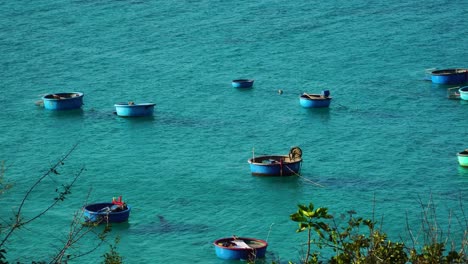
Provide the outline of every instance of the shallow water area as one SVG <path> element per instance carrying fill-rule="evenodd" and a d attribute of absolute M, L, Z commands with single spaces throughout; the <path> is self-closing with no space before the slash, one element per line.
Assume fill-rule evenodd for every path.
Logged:
<path fill-rule="evenodd" d="M 300 203 L 329 208 L 330 213 L 339 216 L 350 210 L 365 218 L 375 217 L 393 240 L 407 237 L 405 222 L 419 228 L 421 204 L 435 203 L 440 225 L 447 229 L 449 214 L 457 218 L 467 203 L 468 169 L 458 166 L 456 153 L 467 148 L 468 124 L 465 120 L 468 102 L 446 98 L 449 86 L 433 84 L 425 79 L 425 68 L 468 68 L 468 39 L 459 37 L 468 34 L 468 27 L 459 21 L 465 12 L 462 1 L 421 3 L 410 3 L 396 0 L 371 4 L 360 0 L 343 3 L 302 3 L 286 1 L 247 2 L 238 3 L 203 1 L 41 1 L 25 5 L 13 1 L 1 4 L 0 31 L 0 49 L 4 58 L 1 65 L 3 92 L 0 96 L 3 109 L 0 115 L 0 159 L 5 162 L 4 180 L 14 183 L 13 189 L 0 195 L 2 225 L 6 223 L 31 185 L 76 144 L 76 149 L 58 170 L 60 174 L 47 177 L 31 195 L 23 208 L 24 217 L 33 216 L 53 201 L 56 188 L 69 182 L 84 167 L 69 196 L 55 208 L 11 237 L 6 248 L 8 260 L 26 262 L 48 260 L 56 253 L 68 233 L 73 214 L 88 202 L 108 202 L 120 194 L 132 207 L 129 223 L 114 224 L 112 234 L 121 237 L 117 249 L 127 263 L 226 263 L 216 257 L 213 244 L 216 239 L 234 235 L 268 240 L 267 260 L 297 261 L 307 236 L 295 233 L 297 224 L 288 219 Z M 299 146 L 303 151 L 301 177 L 253 177 L 246 162 L 254 154 L 286 155 L 292 146 Z M 84 92 L 84 104 L 81 110 L 49 111 L 35 104 L 45 93 Z M 114 103 L 130 101 L 156 103 L 153 117 L 123 118 L 115 114 Z M 328 89 L 333 99 L 328 109 L 307 109 L 300 106 L 298 97 L 303 93 L 317 94 Z M 104 246 L 70 263 L 93 263 L 109 250 Z M 244 78 L 256 80 L 253 88 L 235 89 L 230 81 Z M 86 237 L 74 253 L 97 243 L 96 238 Z"/>

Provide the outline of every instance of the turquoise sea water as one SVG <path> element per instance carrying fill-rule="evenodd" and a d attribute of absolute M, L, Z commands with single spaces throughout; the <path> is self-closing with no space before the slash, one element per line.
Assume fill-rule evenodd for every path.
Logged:
<path fill-rule="evenodd" d="M 448 217 L 451 211 L 453 238 L 460 234 L 455 219 L 461 217 L 461 208 L 467 209 L 468 170 L 458 166 L 456 153 L 468 147 L 468 102 L 447 99 L 447 86 L 435 85 L 425 80 L 425 68 L 468 67 L 468 28 L 464 20 L 468 14 L 467 1 L 313 1 L 84 1 L 43 1 L 9 1 L 1 3 L 0 32 L 1 72 L 0 159 L 5 161 L 5 179 L 15 184 L 13 189 L 0 197 L 0 221 L 5 225 L 30 185 L 74 145 L 79 145 L 60 170 L 60 176 L 46 178 L 25 205 L 24 215 L 33 215 L 52 201 L 55 188 L 69 181 L 82 166 L 86 167 L 67 200 L 32 224 L 14 234 L 7 247 L 9 261 L 47 260 L 56 252 L 67 235 L 73 215 L 85 202 L 106 202 L 119 195 L 134 207 L 128 224 L 114 225 L 114 231 L 121 239 L 117 249 L 127 263 L 226 263 L 216 257 L 212 243 L 215 239 L 233 234 L 269 240 L 267 259 L 298 260 L 306 235 L 295 233 L 297 225 L 288 219 L 298 203 L 327 207 L 337 216 L 351 209 L 367 219 L 376 216 L 392 239 L 407 238 L 406 220 L 418 230 L 422 203 L 433 200 L 439 215 L 438 221 L 445 230 L 449 229 Z M 303 153 L 302 177 L 262 178 L 251 176 L 247 160 L 253 154 L 286 154 L 291 146 L 301 146 Z M 34 105 L 44 93 L 83 91 L 85 104 L 82 111 L 54 113 Z M 115 117 L 113 103 L 131 101 L 157 103 L 154 118 L 128 119 Z M 301 92 L 316 93 L 329 89 L 334 99 L 329 109 L 304 109 L 298 104 Z M 98 263 L 108 249 L 106 245 L 72 263 Z M 236 90 L 229 85 L 235 78 L 254 78 L 254 89 Z M 97 241 L 88 237 L 71 252 L 84 251 Z"/>

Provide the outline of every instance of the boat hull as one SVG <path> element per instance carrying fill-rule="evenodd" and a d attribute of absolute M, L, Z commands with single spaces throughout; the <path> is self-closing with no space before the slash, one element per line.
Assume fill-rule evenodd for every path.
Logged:
<path fill-rule="evenodd" d="M 128 221 L 130 215 L 131 207 L 127 205 L 127 209 L 122 211 L 116 212 L 107 212 L 103 209 L 110 208 L 115 204 L 111 203 L 97 203 L 95 204 L 90 204 L 85 206 L 83 214 L 86 222 L 105 223 L 109 222 L 110 223 L 117 223 L 124 222 Z"/>
<path fill-rule="evenodd" d="M 464 100 L 468 100 L 468 86 L 464 86 L 466 87 L 462 87 L 459 89 L 460 99 Z"/>
<path fill-rule="evenodd" d="M 233 80 L 232 83 L 232 87 L 237 88 L 251 88 L 253 86 L 254 80 L 250 79 L 239 79 L 237 80 Z"/>
<path fill-rule="evenodd" d="M 144 103 L 140 104 L 130 105 L 128 103 L 122 104 L 124 103 L 120 104 L 115 104 L 116 113 L 118 116 L 125 117 L 137 117 L 148 116 L 152 116 L 154 112 L 154 108 L 155 104 L 153 103 Z"/>
<path fill-rule="evenodd" d="M 436 70 L 431 72 L 431 80 L 433 83 L 440 84 L 462 84 L 467 82 L 468 80 L 468 69 L 445 69 L 441 70 Z"/>
<path fill-rule="evenodd" d="M 235 239 L 233 238 L 223 238 L 219 239 L 214 242 L 215 250 L 217 257 L 227 260 L 252 260 L 258 258 L 264 258 L 265 256 L 268 244 L 266 241 L 259 239 L 238 237 L 235 241 L 240 240 L 244 242 L 249 246 L 249 248 L 237 247 L 232 245 L 232 243 Z"/>
<path fill-rule="evenodd" d="M 466 149 L 465 151 L 459 152 L 457 155 L 458 161 L 460 166 L 467 167 L 468 167 L 468 152 Z"/>
<path fill-rule="evenodd" d="M 48 94 L 42 97 L 43 104 L 45 109 L 54 111 L 69 110 L 78 109 L 82 107 L 83 103 L 83 98 L 84 94 L 79 92 L 73 92 L 69 93 L 62 93 Z"/>
<path fill-rule="evenodd" d="M 319 95 L 309 95 L 309 96 L 313 97 L 311 98 L 306 95 L 301 95 L 300 98 L 300 105 L 305 108 L 324 108 L 329 107 L 332 99 L 331 97 L 324 98 L 326 97 L 322 97 Z"/>
<path fill-rule="evenodd" d="M 302 159 L 297 159 L 293 161 L 289 161 L 289 156 L 260 156 L 248 160 L 250 167 L 252 175 L 257 176 L 285 176 L 298 175 L 300 171 Z"/>

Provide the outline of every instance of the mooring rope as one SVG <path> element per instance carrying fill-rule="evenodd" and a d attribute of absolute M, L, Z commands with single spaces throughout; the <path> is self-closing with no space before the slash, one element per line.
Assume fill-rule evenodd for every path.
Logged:
<path fill-rule="evenodd" d="M 274 224 L 273 222 L 270 226 L 267 236 L 266 240 L 268 243 L 269 236 L 271 232 L 272 228 L 272 227 Z"/>
<path fill-rule="evenodd" d="M 314 182 L 307 178 L 297 173 L 286 165 L 284 166 L 297 176 L 301 178 L 305 181 L 309 182 L 314 185 L 321 187 L 325 187 L 324 186 L 318 183 Z"/>

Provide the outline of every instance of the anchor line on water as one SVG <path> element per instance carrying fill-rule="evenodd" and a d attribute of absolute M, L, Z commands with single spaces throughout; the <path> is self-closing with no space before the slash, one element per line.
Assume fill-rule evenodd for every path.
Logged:
<path fill-rule="evenodd" d="M 270 226 L 267 236 L 266 240 L 268 243 L 269 236 L 271 232 L 272 228 L 272 227 L 274 224 L 273 222 Z"/>
<path fill-rule="evenodd" d="M 312 183 L 312 184 L 320 187 L 324 187 L 324 186 L 318 183 L 314 182 L 307 178 L 297 173 L 290 168 L 289 168 L 286 164 L 285 167 L 297 176 L 308 182 Z"/>

